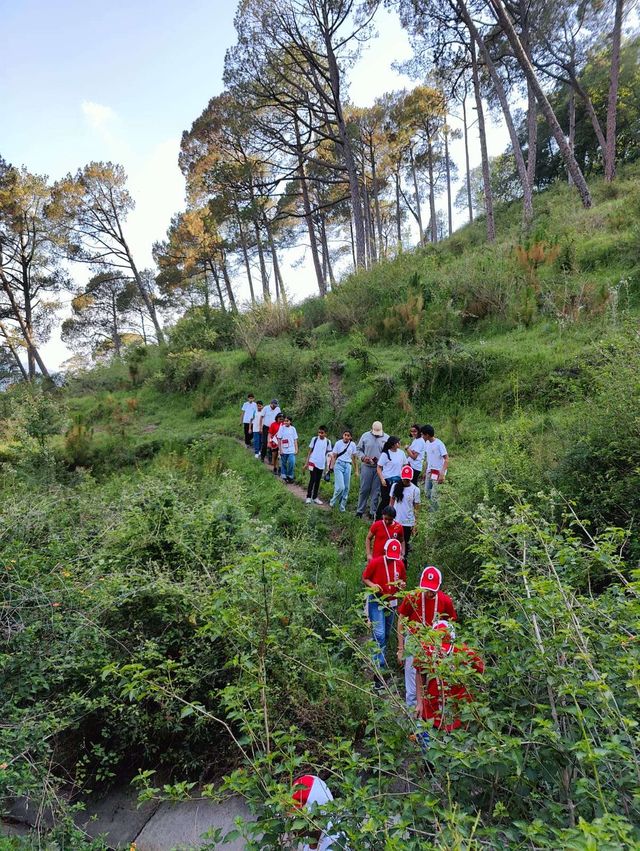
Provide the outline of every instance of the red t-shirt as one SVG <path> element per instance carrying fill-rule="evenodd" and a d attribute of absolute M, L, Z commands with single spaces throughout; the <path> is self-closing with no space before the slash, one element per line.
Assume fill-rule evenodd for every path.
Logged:
<path fill-rule="evenodd" d="M 433 598 L 426 598 L 424 591 L 416 591 L 405 596 L 398 608 L 398 615 L 403 617 L 410 621 L 421 623 L 425 626 L 430 626 L 444 614 L 451 620 L 457 620 L 457 614 L 450 596 L 439 590 Z M 435 617 L 437 611 L 439 617 Z"/>
<path fill-rule="evenodd" d="M 421 716 L 423 720 L 432 722 L 434 727 L 449 732 L 462 726 L 462 722 L 458 715 L 460 702 L 472 702 L 473 696 L 463 683 L 450 684 L 444 681 L 441 677 L 432 675 L 437 672 L 437 656 L 443 652 L 443 648 L 423 645 L 425 657 L 414 666 L 429 678 L 423 688 Z M 453 654 L 463 654 L 459 659 L 460 664 L 470 664 L 481 675 L 484 671 L 484 663 L 475 651 L 463 644 L 459 647 L 453 646 Z"/>
<path fill-rule="evenodd" d="M 380 586 L 382 590 L 382 594 L 395 600 L 395 593 L 406 584 L 406 569 L 402 560 L 394 560 L 379 556 L 371 559 L 367 564 L 362 575 L 363 580 L 368 580 Z"/>
<path fill-rule="evenodd" d="M 395 521 L 388 525 L 381 519 L 374 522 L 371 526 L 369 531 L 374 536 L 372 556 L 373 558 L 384 555 L 384 547 L 387 541 L 391 539 L 404 540 L 404 534 L 403 527 Z"/>

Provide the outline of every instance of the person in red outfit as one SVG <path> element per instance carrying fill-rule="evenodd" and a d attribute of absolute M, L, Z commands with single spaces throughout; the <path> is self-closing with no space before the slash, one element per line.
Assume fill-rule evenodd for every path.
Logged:
<path fill-rule="evenodd" d="M 396 509 L 390 506 L 386 506 L 383 511 L 381 519 L 376 521 L 371 525 L 365 542 L 367 558 L 368 561 L 375 557 L 382 556 L 387 542 L 392 539 L 400 541 L 402 549 L 402 557 L 404 557 L 404 534 L 403 527 L 395 521 L 396 515 Z"/>
<path fill-rule="evenodd" d="M 385 656 L 387 641 L 392 629 L 397 605 L 397 592 L 406 586 L 406 569 L 402 557 L 401 543 L 397 540 L 392 538 L 386 542 L 384 555 L 371 558 L 365 567 L 362 577 L 365 584 L 371 591 L 367 603 L 367 615 L 372 628 L 373 638 L 379 649 L 373 654 L 373 661 L 376 668 L 375 687 L 382 688 L 384 684 L 378 670 L 386 668 L 386 660 Z"/>
<path fill-rule="evenodd" d="M 444 618 L 456 621 L 457 615 L 452 599 L 440 589 L 442 582 L 442 575 L 439 569 L 433 566 L 423 568 L 418 589 L 404 597 L 398 608 L 397 636 L 398 640 L 397 658 L 400 665 L 404 664 L 406 699 L 407 706 L 412 707 L 416 705 L 415 676 L 412 654 L 404 658 L 404 637 L 405 630 L 413 634 L 422 626 L 430 627 L 436 622 Z"/>
<path fill-rule="evenodd" d="M 477 653 L 465 644 L 454 645 L 455 633 L 453 626 L 446 621 L 440 620 L 432 626 L 434 630 L 442 633 L 442 643 L 429 639 L 422 642 L 422 651 L 415 659 L 417 703 L 416 708 L 417 717 L 426 722 L 430 727 L 447 732 L 460 728 L 463 722 L 459 716 L 460 704 L 473 702 L 473 696 L 464 682 L 456 681 L 456 669 L 460 666 L 470 666 L 481 675 L 484 671 L 484 663 Z"/>

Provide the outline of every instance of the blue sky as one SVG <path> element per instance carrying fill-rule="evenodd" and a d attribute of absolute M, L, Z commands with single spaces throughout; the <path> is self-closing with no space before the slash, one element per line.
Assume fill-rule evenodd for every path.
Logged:
<path fill-rule="evenodd" d="M 126 226 L 139 267 L 150 265 L 152 241 L 163 238 L 172 215 L 184 206 L 184 182 L 177 166 L 180 136 L 221 88 L 224 52 L 236 40 L 233 25 L 236 0 L 138 0 L 103 2 L 95 0 L 26 0 L 19 2 L 0 0 L 3 40 L 0 97 L 2 124 L 0 154 L 10 162 L 56 179 L 92 160 L 110 160 L 124 164 L 136 206 Z M 394 14 L 384 11 L 377 19 L 378 38 L 369 44 L 349 77 L 351 99 L 358 105 L 368 105 L 381 93 L 411 84 L 391 69 L 392 62 L 410 56 L 407 38 Z M 308 262 L 299 253 L 284 258 L 284 272 L 289 294 L 297 299 L 315 291 L 315 281 Z M 69 356 L 56 328 L 44 352 L 52 368 Z M 507 143 L 503 129 L 497 124 L 489 134 L 490 153 L 498 154 Z M 452 147 L 452 157 L 463 167 L 461 142 Z M 71 269 L 79 284 L 85 280 L 86 269 Z M 478 146 L 472 142 L 472 167 L 479 159 Z M 61 319 L 69 309 L 67 296 Z M 242 299 L 244 282 L 238 282 Z"/>

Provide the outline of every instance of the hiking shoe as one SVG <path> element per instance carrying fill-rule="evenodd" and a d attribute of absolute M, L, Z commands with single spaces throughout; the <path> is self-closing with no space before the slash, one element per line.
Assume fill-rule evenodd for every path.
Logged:
<path fill-rule="evenodd" d="M 318 498 L 317 498 L 314 500 L 315 504 L 319 505 L 323 505 L 324 504 L 322 500 Z"/>
<path fill-rule="evenodd" d="M 386 684 L 384 679 L 379 673 L 375 673 L 374 676 L 373 686 L 375 691 L 378 692 L 382 691 L 385 687 Z"/>
<path fill-rule="evenodd" d="M 346 511 L 346 507 L 341 506 L 339 510 L 340 510 L 341 513 L 345 513 Z"/>
<path fill-rule="evenodd" d="M 307 504 L 311 504 L 312 503 L 312 499 L 308 497 L 305 499 L 305 503 Z"/>
<path fill-rule="evenodd" d="M 255 453 L 254 456 L 257 460 L 258 459 L 260 458 L 260 454 L 259 453 Z"/>

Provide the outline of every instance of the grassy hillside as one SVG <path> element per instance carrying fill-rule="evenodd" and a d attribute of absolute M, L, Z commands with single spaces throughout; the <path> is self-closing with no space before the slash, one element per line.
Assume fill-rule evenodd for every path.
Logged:
<path fill-rule="evenodd" d="M 313 298 L 294 310 L 263 309 L 252 317 L 257 352 L 234 346 L 230 318 L 194 311 L 176 325 L 167 350 L 140 349 L 121 362 L 76 377 L 57 393 L 16 388 L 2 398 L 2 507 L 0 553 L 4 567 L 3 717 L 11 720 L 0 732 L 3 803 L 27 793 L 51 803 L 53 789 L 76 794 L 143 770 L 140 780 L 150 796 L 185 794 L 178 781 L 209 781 L 246 794 L 260 818 L 263 845 L 248 835 L 246 847 L 281 847 L 291 776 L 308 767 L 329 778 L 339 797 L 334 815 L 354 848 L 634 848 L 638 807 L 638 554 L 637 518 L 640 510 L 640 403 L 638 317 L 640 306 L 640 192 L 635 171 L 611 187 L 595 184 L 593 210 L 580 209 L 570 188 L 558 186 L 536 198 L 536 230 L 522 241 L 518 205 L 498 211 L 498 244 L 485 245 L 481 220 L 441 244 L 405 254 L 344 281 L 324 302 Z M 479 650 L 488 664 L 465 732 L 435 740 L 428 765 L 408 737 L 415 724 L 403 708 L 400 677 L 390 676 L 384 700 L 372 693 L 361 585 L 366 525 L 350 513 L 330 515 L 302 505 L 237 443 L 239 406 L 249 390 L 265 400 L 278 396 L 306 444 L 322 421 L 335 438 L 346 424 L 358 435 L 376 419 L 405 440 L 412 422 L 432 422 L 450 450 L 451 468 L 438 514 L 421 517 L 409 582 L 425 562 L 438 564 L 461 613 L 461 638 Z M 61 847 L 79 847 L 59 804 Z"/>

